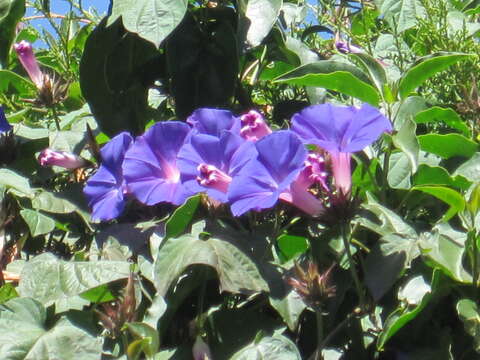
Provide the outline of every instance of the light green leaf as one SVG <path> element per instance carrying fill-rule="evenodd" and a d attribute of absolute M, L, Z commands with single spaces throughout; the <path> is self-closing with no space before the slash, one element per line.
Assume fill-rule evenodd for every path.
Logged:
<path fill-rule="evenodd" d="M 51 218 L 37 211 L 32 210 L 28 209 L 21 209 L 20 213 L 22 217 L 28 225 L 30 232 L 33 237 L 44 234 L 46 234 L 54 230 L 55 226 L 55 221 Z"/>
<path fill-rule="evenodd" d="M 301 357 L 296 346 L 292 341 L 285 337 L 280 335 L 269 337 L 264 337 L 259 341 L 251 344 L 237 352 L 229 360 L 250 360 L 254 359 L 271 360 L 301 360 Z"/>
<path fill-rule="evenodd" d="M 158 295 L 156 295 L 151 305 L 147 311 L 143 322 L 149 325 L 155 329 L 157 328 L 157 325 L 158 321 L 165 312 L 167 308 L 167 306 L 162 296 Z"/>
<path fill-rule="evenodd" d="M 27 178 L 20 175 L 8 169 L 0 169 L 0 185 L 4 185 L 8 188 L 13 189 L 27 197 L 32 198 L 34 194 L 30 186 Z"/>
<path fill-rule="evenodd" d="M 422 299 L 427 293 L 431 292 L 431 288 L 429 284 L 425 282 L 425 281 L 422 275 L 418 275 L 409 280 L 406 285 L 403 286 L 398 293 L 398 299 L 405 302 L 409 305 L 416 305 L 420 304 Z"/>
<path fill-rule="evenodd" d="M 116 0 L 113 2 L 112 13 L 107 21 L 109 26 L 117 20 L 121 15 L 125 28 L 129 31 L 137 34 L 141 37 L 151 42 L 158 47 L 163 40 L 173 31 L 183 18 L 187 8 L 188 1 L 184 0 Z"/>
<path fill-rule="evenodd" d="M 389 166 L 387 178 L 388 183 L 390 187 L 397 189 L 409 189 L 411 186 L 410 177 L 412 174 L 412 161 L 406 153 L 402 152 L 396 152 L 391 155 L 389 161 Z"/>
<path fill-rule="evenodd" d="M 386 85 L 388 86 L 387 82 L 387 78 L 385 70 L 381 64 L 374 58 L 368 54 L 364 53 L 360 53 L 356 54 L 351 54 L 351 57 L 356 60 L 362 67 L 364 71 L 368 74 L 371 81 L 376 87 L 379 93 L 383 93 Z"/>
<path fill-rule="evenodd" d="M 80 294 L 100 285 L 129 277 L 130 265 L 128 262 L 113 261 L 67 261 L 59 260 L 50 254 L 42 254 L 24 264 L 21 274 L 21 278 L 18 289 L 19 294 L 23 297 L 32 297 L 39 301 L 47 306 L 59 300 L 69 298 Z"/>
<path fill-rule="evenodd" d="M 68 359 L 97 360 L 101 358 L 102 352 L 102 341 L 100 337 L 96 338 L 79 328 L 74 326 L 71 322 L 63 318 L 51 328 L 46 324 L 46 310 L 40 302 L 30 298 L 15 298 L 0 306 L 0 357 L 5 360 L 47 360 Z"/>
<path fill-rule="evenodd" d="M 393 142 L 395 146 L 404 152 L 407 156 L 411 164 L 412 173 L 416 172 L 418 164 L 419 150 L 419 145 L 418 141 L 416 137 L 416 124 L 410 119 L 406 119 L 403 123 L 401 127 L 398 131 L 393 137 Z"/>
<path fill-rule="evenodd" d="M 473 182 L 480 182 L 480 153 L 476 152 L 472 157 L 457 168 L 453 175 L 459 175 Z"/>
<path fill-rule="evenodd" d="M 478 144 L 461 135 L 452 133 L 444 135 L 436 134 L 419 135 L 418 138 L 421 149 L 425 151 L 439 156 L 446 159 L 456 156 L 461 156 L 469 158 L 478 150 Z"/>
<path fill-rule="evenodd" d="M 64 214 L 73 212 L 77 210 L 77 206 L 73 204 L 69 201 L 57 196 L 59 195 L 54 193 L 43 191 L 38 194 L 32 199 L 32 207 L 35 209 L 41 210 L 52 213 Z"/>
<path fill-rule="evenodd" d="M 241 13 L 239 21 L 239 39 L 245 39 L 248 45 L 252 47 L 260 45 L 262 41 L 269 33 L 276 21 L 281 9 L 283 2 L 282 0 L 241 0 Z"/>
<path fill-rule="evenodd" d="M 324 60 L 301 66 L 275 79 L 275 82 L 291 84 L 291 85 L 319 87 L 340 92 L 359 99 L 377 107 L 379 101 L 379 94 L 375 88 L 371 85 L 368 77 L 354 66 L 346 63 L 332 60 Z"/>
<path fill-rule="evenodd" d="M 470 182 L 461 176 L 456 176 L 452 177 L 445 168 L 437 166 L 430 166 L 425 164 L 421 164 L 418 169 L 414 177 L 414 185 L 444 185 L 454 187 L 461 190 L 466 190 L 470 187 Z"/>
<path fill-rule="evenodd" d="M 423 18 L 426 14 L 425 10 L 422 4 L 419 0 L 374 0 L 381 14 L 394 30 L 395 28 L 397 32 L 402 32 L 417 25 L 418 18 Z"/>
<path fill-rule="evenodd" d="M 439 52 L 435 54 L 429 55 L 419 59 L 404 73 L 400 80 L 399 87 L 399 93 L 401 98 L 404 99 L 413 91 L 425 81 L 440 72 L 446 69 L 450 66 L 460 61 L 470 58 L 472 55 L 467 54 Z"/>
<path fill-rule="evenodd" d="M 464 324 L 465 331 L 473 337 L 475 351 L 480 354 L 480 315 L 478 306 L 475 302 L 469 299 L 462 299 L 457 302 L 456 309 L 460 319 L 461 319 Z"/>

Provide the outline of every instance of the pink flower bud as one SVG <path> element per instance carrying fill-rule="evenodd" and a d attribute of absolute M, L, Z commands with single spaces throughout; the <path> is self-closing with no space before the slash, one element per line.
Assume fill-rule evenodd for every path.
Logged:
<path fill-rule="evenodd" d="M 86 160 L 74 154 L 68 152 L 60 151 L 55 151 L 51 149 L 47 148 L 40 153 L 38 160 L 41 166 L 57 166 L 62 167 L 68 169 L 75 169 L 86 165 Z"/>
<path fill-rule="evenodd" d="M 192 351 L 194 360 L 211 360 L 213 359 L 208 345 L 204 342 L 201 336 L 197 336 L 195 343 L 194 343 Z"/>
<path fill-rule="evenodd" d="M 21 63 L 28 74 L 30 78 L 34 83 L 38 89 L 41 89 L 43 86 L 44 75 L 40 69 L 38 63 L 34 54 L 30 43 L 24 40 L 20 42 L 13 45 Z"/>
<path fill-rule="evenodd" d="M 273 132 L 266 123 L 262 115 L 258 111 L 252 110 L 247 113 L 241 116 L 241 122 L 242 126 L 240 132 L 242 137 L 247 140 L 255 142 L 259 140 L 265 136 Z"/>

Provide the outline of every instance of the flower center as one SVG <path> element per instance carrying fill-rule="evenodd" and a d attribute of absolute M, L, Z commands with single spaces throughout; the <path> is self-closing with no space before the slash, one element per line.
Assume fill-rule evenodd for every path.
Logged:
<path fill-rule="evenodd" d="M 196 179 L 200 185 L 206 187 L 215 189 L 224 193 L 226 193 L 229 185 L 232 180 L 232 178 L 225 173 L 214 166 L 203 163 L 196 167 L 199 173 Z"/>

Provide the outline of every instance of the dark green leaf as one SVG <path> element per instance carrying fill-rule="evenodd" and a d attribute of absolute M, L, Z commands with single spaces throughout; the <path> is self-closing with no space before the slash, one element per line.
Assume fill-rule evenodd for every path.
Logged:
<path fill-rule="evenodd" d="M 460 131 L 466 136 L 469 137 L 470 135 L 470 130 L 466 124 L 454 110 L 449 108 L 443 108 L 435 106 L 429 109 L 419 112 L 415 117 L 416 123 L 429 123 L 438 121 L 442 121 L 450 127 Z"/>
<path fill-rule="evenodd" d="M 446 159 L 456 156 L 461 156 L 469 158 L 476 152 L 478 147 L 476 143 L 461 135 L 457 134 L 448 134 L 444 135 L 436 134 L 419 135 L 418 138 L 421 149 L 425 151 L 439 156 Z"/>
<path fill-rule="evenodd" d="M 23 16 L 25 12 L 25 0 L 0 0 L 0 67 L 6 67 L 10 51 L 10 49 L 16 33 L 16 26 Z"/>
<path fill-rule="evenodd" d="M 447 213 L 443 216 L 443 221 L 447 221 L 451 219 L 455 215 L 459 212 L 461 212 L 465 209 L 466 203 L 464 198 L 461 194 L 454 190 L 446 187 L 438 186 L 431 186 L 424 185 L 412 187 L 412 190 L 418 190 L 432 195 L 448 204 L 450 207 Z"/>
<path fill-rule="evenodd" d="M 201 195 L 197 195 L 190 198 L 181 206 L 175 210 L 171 217 L 167 220 L 166 224 L 166 228 L 165 237 L 170 238 L 170 237 L 174 238 L 177 237 L 183 233 L 192 220 L 195 213 L 200 203 L 201 199 Z"/>
<path fill-rule="evenodd" d="M 446 69 L 450 66 L 460 61 L 466 60 L 472 56 L 468 54 L 452 53 L 439 52 L 435 54 L 429 55 L 420 59 L 407 70 L 400 79 L 399 88 L 399 93 L 402 99 L 405 98 L 425 81 L 440 72 Z"/>
<path fill-rule="evenodd" d="M 276 78 L 275 82 L 291 84 L 292 85 L 320 87 L 340 92 L 359 99 L 375 106 L 379 104 L 379 94 L 372 85 L 370 85 L 368 77 L 362 72 L 355 67 L 349 64 L 337 61 L 329 60 L 324 60 L 302 66 Z"/>
<path fill-rule="evenodd" d="M 122 131 L 129 131 L 135 134 L 143 133 L 146 122 L 149 120 L 147 99 L 148 93 L 148 83 L 149 79 L 145 79 L 145 70 L 148 62 L 159 55 L 154 45 L 132 33 L 127 33 L 119 20 L 107 28 L 104 19 L 90 35 L 86 43 L 80 65 L 80 83 L 82 92 L 90 107 L 102 131 L 111 137 Z"/>

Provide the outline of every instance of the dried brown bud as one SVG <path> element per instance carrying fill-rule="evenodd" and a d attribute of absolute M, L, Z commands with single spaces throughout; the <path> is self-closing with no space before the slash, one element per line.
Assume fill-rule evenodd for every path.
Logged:
<path fill-rule="evenodd" d="M 287 279 L 287 281 L 304 300 L 309 305 L 316 309 L 320 308 L 328 298 L 335 296 L 335 286 L 330 286 L 330 275 L 333 268 L 334 264 L 324 272 L 321 275 L 318 271 L 318 267 L 314 262 L 309 262 L 306 269 L 304 269 L 296 262 L 294 268 L 295 276 Z"/>

